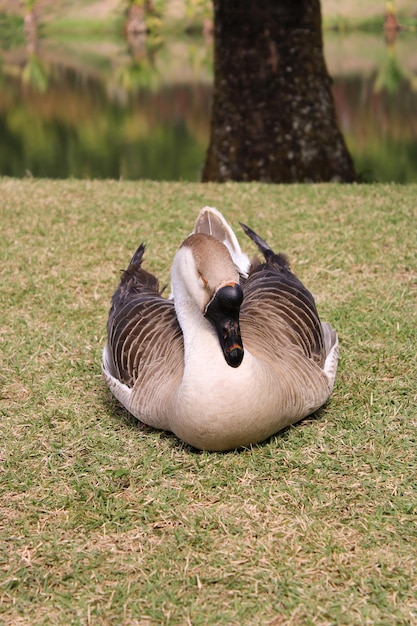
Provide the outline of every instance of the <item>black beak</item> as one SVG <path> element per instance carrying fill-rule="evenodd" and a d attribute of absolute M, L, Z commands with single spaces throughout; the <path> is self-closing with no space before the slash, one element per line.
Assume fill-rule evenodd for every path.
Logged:
<path fill-rule="evenodd" d="M 226 361 L 229 366 L 236 368 L 241 364 L 244 354 L 239 323 L 239 317 L 240 307 L 243 300 L 243 291 L 239 284 L 235 283 L 231 283 L 219 288 L 212 299 L 206 307 L 205 316 L 213 325 L 217 333 L 222 350 Z"/>

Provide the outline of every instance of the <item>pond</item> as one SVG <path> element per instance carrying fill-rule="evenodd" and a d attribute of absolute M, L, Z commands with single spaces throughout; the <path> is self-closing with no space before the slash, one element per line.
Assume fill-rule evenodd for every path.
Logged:
<path fill-rule="evenodd" d="M 202 37 L 185 37 L 163 40 L 155 47 L 143 46 L 133 51 L 122 37 L 75 39 L 37 39 L 35 43 L 2 41 L 0 53 L 0 175 L 60 178 L 76 177 L 199 181 L 209 139 L 210 111 L 213 77 L 212 42 Z M 417 56 L 416 33 L 400 32 L 393 46 L 386 46 L 383 34 L 351 32 L 347 34 L 325 33 L 325 57 L 333 82 L 333 89 L 339 122 L 359 174 L 366 181 L 417 182 Z"/>

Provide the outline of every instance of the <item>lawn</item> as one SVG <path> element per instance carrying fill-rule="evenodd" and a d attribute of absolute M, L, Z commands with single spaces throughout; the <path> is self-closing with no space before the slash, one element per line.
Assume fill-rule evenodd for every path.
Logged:
<path fill-rule="evenodd" d="M 397 625 L 417 623 L 417 407 L 417 186 L 355 185 L 280 186 L 253 184 L 204 185 L 179 183 L 18 180 L 0 178 L 1 243 L 0 497 L 0 623 L 7 625 L 147 625 L 160 624 L 309 625 L 360 624 Z M 315 295 L 322 319 L 330 321 L 339 331 L 341 358 L 334 394 L 321 412 L 249 449 L 221 454 L 194 451 L 169 434 L 138 425 L 111 397 L 102 378 L 100 364 L 109 300 L 122 270 L 140 241 L 147 241 L 146 266 L 168 283 L 170 262 L 183 237 L 189 233 L 199 209 L 206 204 L 217 206 L 236 229 L 241 219 L 263 235 L 274 249 L 288 252 L 294 270 Z M 251 254 L 255 250 L 239 231 L 239 239 Z"/>

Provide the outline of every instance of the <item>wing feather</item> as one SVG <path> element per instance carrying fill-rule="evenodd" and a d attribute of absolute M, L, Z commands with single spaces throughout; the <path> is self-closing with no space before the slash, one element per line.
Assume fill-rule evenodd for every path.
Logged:
<path fill-rule="evenodd" d="M 155 277 L 141 267 L 145 246 L 141 244 L 133 257 L 129 266 L 123 274 L 118 288 L 113 296 L 107 326 L 109 351 L 111 356 L 110 362 L 107 366 L 109 373 L 131 389 L 140 378 L 142 384 L 147 378 L 155 375 L 155 364 L 163 362 L 163 376 L 169 380 L 171 376 L 176 380 L 183 370 L 184 355 L 183 350 L 183 336 L 177 319 L 173 302 L 163 297 L 159 289 L 159 282 Z"/>
<path fill-rule="evenodd" d="M 242 282 L 244 297 L 240 318 L 243 341 L 255 355 L 260 355 L 269 361 L 285 353 L 285 349 L 296 348 L 323 369 L 326 357 L 326 349 L 322 326 L 312 294 L 295 275 L 291 270 L 286 255 L 274 253 L 268 245 L 254 231 L 241 224 L 246 233 L 256 244 L 265 257 L 265 263 L 261 263 L 252 268 L 248 278 Z"/>

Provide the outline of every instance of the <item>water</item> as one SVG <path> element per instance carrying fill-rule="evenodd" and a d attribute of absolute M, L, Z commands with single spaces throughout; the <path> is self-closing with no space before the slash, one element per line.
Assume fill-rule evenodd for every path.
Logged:
<path fill-rule="evenodd" d="M 198 181 L 208 145 L 212 86 L 212 44 L 202 38 L 166 41 L 157 49 L 132 54 L 123 38 L 110 40 L 38 41 L 31 47 L 24 42 L 4 41 L 0 56 L 0 174 L 18 177 L 28 175 L 56 178 L 112 178 Z M 415 33 L 400 33 L 393 48 L 388 49 L 382 35 L 353 33 L 343 36 L 329 33 L 325 39 L 326 60 L 333 79 L 333 87 L 339 122 L 354 160 L 357 171 L 364 180 L 417 182 L 417 50 Z"/>
<path fill-rule="evenodd" d="M 356 171 L 366 180 L 405 183 L 417 181 L 417 40 L 415 32 L 400 32 L 394 42 L 388 46 L 385 41 L 383 35 L 354 32 L 344 36 L 330 33 L 325 36 L 325 55 L 333 81 L 333 91 L 340 126 L 355 162 Z"/>

